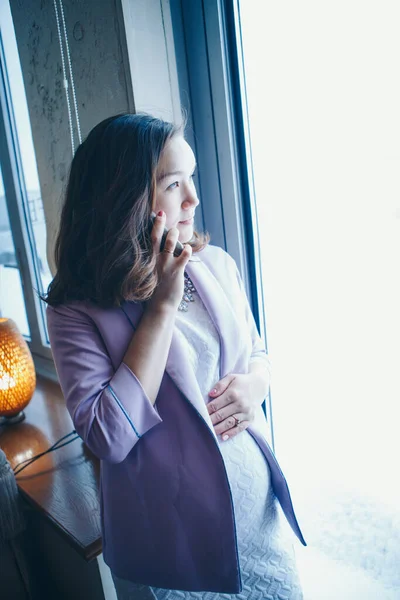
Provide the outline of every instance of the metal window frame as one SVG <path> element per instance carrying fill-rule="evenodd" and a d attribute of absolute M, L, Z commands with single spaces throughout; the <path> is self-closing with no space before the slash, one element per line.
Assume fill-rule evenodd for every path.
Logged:
<path fill-rule="evenodd" d="M 28 199 L 25 184 L 22 162 L 18 144 L 17 130 L 13 110 L 2 38 L 0 33 L 0 158 L 6 202 L 17 263 L 20 273 L 26 312 L 30 330 L 30 339 L 26 339 L 39 372 L 45 370 L 48 376 L 54 376 L 55 369 L 50 348 L 47 344 L 47 337 L 45 329 L 45 305 L 37 296 L 35 289 L 40 289 L 41 284 L 38 258 L 35 246 L 34 234 L 29 214 Z"/>
<path fill-rule="evenodd" d="M 201 200 L 200 206 L 204 228 L 211 234 L 211 242 L 223 248 L 233 256 L 243 277 L 249 296 L 253 298 L 250 256 L 247 246 L 253 235 L 251 222 L 247 222 L 245 211 L 243 177 L 246 171 L 242 158 L 237 125 L 236 102 L 226 35 L 225 3 L 220 0 L 171 0 L 170 5 L 174 29 L 175 47 L 182 106 L 188 117 L 187 137 L 195 151 L 198 164 L 198 189 Z M 257 311 L 255 302 L 252 310 Z"/>

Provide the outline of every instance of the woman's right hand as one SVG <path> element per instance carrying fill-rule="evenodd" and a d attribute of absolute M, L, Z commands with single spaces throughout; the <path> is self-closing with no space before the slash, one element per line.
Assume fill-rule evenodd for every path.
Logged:
<path fill-rule="evenodd" d="M 177 229 L 171 229 L 168 233 L 164 250 L 160 253 L 160 245 L 165 225 L 166 218 L 164 214 L 155 218 L 151 233 L 151 237 L 156 257 L 156 265 L 159 282 L 152 296 L 145 304 L 144 313 L 134 331 L 123 361 L 137 378 L 149 400 L 154 405 L 158 396 L 161 384 L 165 371 L 174 330 L 176 313 L 183 294 L 184 284 L 184 269 L 191 255 L 192 248 L 187 244 L 179 257 L 174 257 L 173 253 L 179 233 Z"/>
<path fill-rule="evenodd" d="M 182 253 L 177 258 L 173 254 L 176 244 L 178 240 L 179 232 L 177 228 L 171 228 L 168 232 L 163 250 L 164 251 L 160 252 L 161 241 L 165 226 L 166 216 L 163 211 L 162 214 L 158 213 L 154 221 L 151 233 L 151 237 L 154 250 L 157 256 L 157 269 L 159 282 L 151 298 L 147 304 L 148 308 L 158 310 L 168 308 L 176 311 L 182 299 L 184 288 L 184 270 L 192 254 L 192 249 L 189 244 L 185 244 Z"/>

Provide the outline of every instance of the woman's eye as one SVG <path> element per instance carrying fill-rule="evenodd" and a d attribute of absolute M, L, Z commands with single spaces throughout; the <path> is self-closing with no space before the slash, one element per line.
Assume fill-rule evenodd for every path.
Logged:
<path fill-rule="evenodd" d="M 166 188 L 168 189 L 166 190 L 172 190 L 179 186 L 179 183 L 178 182 L 174 182 Z"/>

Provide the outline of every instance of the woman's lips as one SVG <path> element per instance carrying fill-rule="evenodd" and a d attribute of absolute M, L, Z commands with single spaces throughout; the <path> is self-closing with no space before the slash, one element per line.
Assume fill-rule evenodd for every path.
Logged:
<path fill-rule="evenodd" d="M 193 224 L 194 220 L 194 218 L 192 217 L 189 219 L 184 221 L 180 221 L 179 224 L 183 224 L 188 225 Z"/>

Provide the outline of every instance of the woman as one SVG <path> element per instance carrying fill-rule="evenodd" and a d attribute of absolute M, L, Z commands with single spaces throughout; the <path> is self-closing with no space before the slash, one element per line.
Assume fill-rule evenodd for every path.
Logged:
<path fill-rule="evenodd" d="M 304 543 L 293 509 L 287 485 L 267 442 L 268 431 L 261 405 L 269 389 L 269 361 L 256 328 L 235 262 L 222 250 L 209 244 L 207 236 L 194 232 L 193 218 L 199 202 L 193 182 L 195 158 L 180 128 L 147 115 L 123 114 L 98 123 L 78 149 L 72 163 L 56 246 L 57 273 L 48 289 L 47 319 L 51 346 L 63 393 L 77 432 L 101 462 L 101 499 L 104 560 L 111 567 L 119 599 L 210 599 L 302 598 L 290 543 L 282 533 L 277 498 L 296 536 Z M 178 240 L 185 245 L 180 257 L 173 254 Z M 163 249 L 160 241 L 165 226 L 169 231 Z M 157 214 L 152 227 L 149 220 L 153 210 Z"/>

